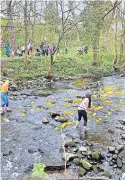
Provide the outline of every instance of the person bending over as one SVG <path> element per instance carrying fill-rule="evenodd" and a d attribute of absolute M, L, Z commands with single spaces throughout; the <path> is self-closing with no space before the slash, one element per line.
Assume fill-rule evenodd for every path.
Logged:
<path fill-rule="evenodd" d="M 87 109 L 88 111 L 91 107 L 91 103 L 92 105 L 91 100 L 91 95 L 90 94 L 86 94 L 86 96 L 80 104 L 78 108 L 78 121 L 76 123 L 76 127 L 78 127 L 79 122 L 83 116 L 84 122 L 84 127 L 88 126 L 87 125 Z"/>

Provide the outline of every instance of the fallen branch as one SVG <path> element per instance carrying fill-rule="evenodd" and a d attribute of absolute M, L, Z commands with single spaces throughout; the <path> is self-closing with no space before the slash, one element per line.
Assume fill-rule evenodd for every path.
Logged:
<path fill-rule="evenodd" d="M 64 176 L 64 180 L 68 179 L 66 177 L 66 172 L 67 160 L 65 148 L 64 143 L 65 145 L 64 135 L 63 137 L 62 128 L 61 130 L 61 134 L 63 141 L 63 145 L 62 146 L 64 151 L 65 159 L 65 163 Z"/>

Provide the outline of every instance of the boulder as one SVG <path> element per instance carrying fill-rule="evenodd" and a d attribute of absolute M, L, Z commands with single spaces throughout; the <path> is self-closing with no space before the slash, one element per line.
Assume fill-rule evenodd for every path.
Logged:
<path fill-rule="evenodd" d="M 82 176 L 86 173 L 86 170 L 84 168 L 80 167 L 78 172 L 79 176 L 83 177 Z"/>
<path fill-rule="evenodd" d="M 84 160 L 81 160 L 81 161 L 83 168 L 87 169 L 85 170 L 90 170 L 92 167 L 92 165 L 88 162 Z"/>
<path fill-rule="evenodd" d="M 70 119 L 68 117 L 64 116 L 56 116 L 55 120 L 59 122 L 63 122 L 61 123 L 66 122 Z"/>
<path fill-rule="evenodd" d="M 111 178 L 111 174 L 107 171 L 103 171 L 101 175 L 101 176 L 105 176 L 106 177 Z"/>

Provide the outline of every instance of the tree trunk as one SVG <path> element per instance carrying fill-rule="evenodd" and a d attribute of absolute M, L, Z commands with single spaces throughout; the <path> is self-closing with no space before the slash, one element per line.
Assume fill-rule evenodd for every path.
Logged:
<path fill-rule="evenodd" d="M 98 64 L 99 58 L 98 60 L 99 56 L 98 57 L 99 53 L 99 44 L 100 34 L 100 30 L 98 26 L 94 33 L 92 38 L 93 50 L 93 60 L 92 65 L 94 66 L 98 65 Z"/>
<path fill-rule="evenodd" d="M 10 45 L 12 52 L 14 52 L 15 54 L 16 49 L 15 34 L 14 24 L 13 19 L 13 14 L 12 16 L 13 11 L 13 7 L 11 7 L 12 1 L 12 0 L 11 1 L 7 1 L 7 8 L 8 22 L 8 26 L 9 40 Z"/>
<path fill-rule="evenodd" d="M 24 14 L 24 21 L 25 35 L 25 50 L 24 63 L 24 68 L 27 68 L 27 50 L 28 36 L 28 29 L 27 25 L 28 27 L 27 16 L 27 0 L 25 0 Z"/>
<path fill-rule="evenodd" d="M 50 66 L 51 74 L 53 74 L 53 55 L 49 56 L 51 57 L 51 65 Z"/>
<path fill-rule="evenodd" d="M 121 62 L 123 60 L 125 53 L 124 55 L 125 48 L 124 50 L 125 40 L 125 18 L 124 20 L 125 16 L 125 1 L 124 3 L 123 10 L 123 14 L 121 11 L 122 28 L 122 32 L 120 42 L 120 57 L 119 61 Z"/>

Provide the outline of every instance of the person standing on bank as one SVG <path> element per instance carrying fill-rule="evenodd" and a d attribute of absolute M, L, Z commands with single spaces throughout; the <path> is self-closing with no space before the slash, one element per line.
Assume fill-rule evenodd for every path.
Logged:
<path fill-rule="evenodd" d="M 90 110 L 91 108 L 92 103 L 91 100 L 91 95 L 90 94 L 86 94 L 86 96 L 80 104 L 80 106 L 78 108 L 78 121 L 76 123 L 76 127 L 78 127 L 78 125 L 82 117 L 83 117 L 84 121 L 84 129 L 87 125 L 87 110 Z"/>
<path fill-rule="evenodd" d="M 0 113 L 4 113 L 5 110 L 8 112 L 9 112 L 12 110 L 8 108 L 9 105 L 8 92 L 9 81 L 7 79 L 4 84 L 3 82 L 3 84 L 1 88 L 1 102 L 2 112 Z M 4 109 L 5 107 L 6 109 Z"/>

